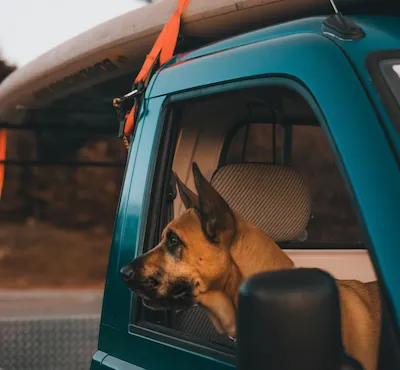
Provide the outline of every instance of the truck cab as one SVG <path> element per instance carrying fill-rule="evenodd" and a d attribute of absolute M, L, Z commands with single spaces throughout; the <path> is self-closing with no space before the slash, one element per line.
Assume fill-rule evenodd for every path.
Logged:
<path fill-rule="evenodd" d="M 195 189 L 191 163 L 196 162 L 207 179 L 235 210 L 270 236 L 298 267 L 323 270 L 336 279 L 354 279 L 364 282 L 378 280 L 382 302 L 382 323 L 378 370 L 400 369 L 400 249 L 397 244 L 400 220 L 400 11 L 395 3 L 379 12 L 384 1 L 354 1 L 339 14 L 326 2 L 323 14 L 316 8 L 305 9 L 294 0 L 300 15 L 273 19 L 275 14 L 292 13 L 283 0 L 257 2 L 271 5 L 271 20 L 266 25 L 208 42 L 187 39 L 188 44 L 153 74 L 145 91 L 129 143 L 125 171 L 116 215 L 105 284 L 97 347 L 90 364 L 90 370 L 118 370 L 227 369 L 256 370 L 256 362 L 264 369 L 276 369 L 263 356 L 269 340 L 257 340 L 252 346 L 260 357 L 252 358 L 244 349 L 239 334 L 237 342 L 217 332 L 203 311 L 196 306 L 184 311 L 154 311 L 145 307 L 140 299 L 128 289 L 120 274 L 121 268 L 158 244 L 163 228 L 185 210 L 177 190 L 175 174 L 191 189 Z M 150 40 L 129 39 L 134 29 L 129 16 L 124 16 L 67 42 L 20 71 L 15 72 L 0 86 L 0 119 L 15 124 L 49 117 L 58 124 L 75 125 L 99 123 L 104 129 L 117 131 L 117 116 L 111 103 L 112 98 L 128 91 L 139 66 L 133 66 Z M 264 317 L 245 310 L 238 314 L 239 327 L 250 327 L 259 333 Z M 251 17 L 257 18 L 255 0 L 228 4 L 246 13 L 244 3 L 253 8 Z M 327 312 L 314 310 L 309 323 L 311 329 L 315 315 L 322 315 L 331 326 L 339 325 Z M 322 354 L 311 351 L 305 355 L 314 360 L 315 369 L 326 370 L 317 360 Z M 226 9 L 223 28 L 230 22 L 238 29 L 238 21 Z M 140 20 L 156 23 L 150 9 Z M 299 343 L 310 335 L 292 333 Z M 162 1 L 159 9 L 167 10 L 172 1 Z M 282 357 L 292 353 L 283 345 Z M 304 312 L 298 312 L 293 322 L 304 317 Z M 306 368 L 299 357 L 298 368 Z M 328 349 L 320 345 L 320 350 L 328 354 Z"/>
<path fill-rule="evenodd" d="M 203 312 L 197 306 L 182 312 L 149 310 L 128 290 L 118 272 L 122 267 L 157 244 L 163 228 L 184 210 L 174 183 L 174 172 L 189 188 L 194 189 L 191 166 L 195 160 L 206 177 L 234 209 L 272 236 L 299 267 L 317 267 L 329 272 L 334 278 L 370 281 L 378 279 L 382 295 L 385 333 L 381 339 L 380 369 L 398 367 L 400 310 L 399 269 L 400 250 L 396 245 L 400 213 L 400 174 L 399 169 L 400 135 L 400 17 L 362 15 L 345 17 L 357 30 L 351 36 L 331 26 L 326 17 L 311 17 L 284 23 L 236 36 L 177 56 L 155 74 L 149 84 L 132 138 L 116 221 L 105 287 L 98 350 L 93 357 L 91 369 L 223 369 L 236 367 L 236 349 L 233 341 L 217 333 Z M 279 205 L 283 203 L 291 205 L 290 210 Z M 306 228 L 301 222 L 307 217 Z M 260 349 L 269 343 L 259 343 Z"/>

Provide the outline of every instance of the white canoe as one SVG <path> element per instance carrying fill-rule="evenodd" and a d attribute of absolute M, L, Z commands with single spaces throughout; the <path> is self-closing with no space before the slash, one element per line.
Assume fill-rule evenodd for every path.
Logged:
<path fill-rule="evenodd" d="M 177 7 L 177 0 L 164 0 L 135 10 L 101 24 L 73 38 L 42 55 L 30 63 L 12 73 L 0 86 L 0 121 L 16 122 L 26 108 L 36 108 L 97 83 L 111 79 L 123 74 L 138 71 L 162 28 Z M 220 0 L 216 1 L 204 0 L 192 0 L 183 15 L 182 26 L 182 35 L 201 38 L 203 43 L 207 43 L 280 21 L 315 14 L 319 14 L 323 11 L 331 13 L 329 0 Z"/>

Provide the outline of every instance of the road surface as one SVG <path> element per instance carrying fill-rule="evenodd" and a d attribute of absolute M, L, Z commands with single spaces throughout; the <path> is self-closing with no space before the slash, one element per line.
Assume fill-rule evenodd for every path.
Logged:
<path fill-rule="evenodd" d="M 102 302 L 102 291 L 9 291 L 1 290 L 0 295 L 0 370 L 54 370 L 89 369 L 91 359 L 97 348 L 98 334 Z"/>
<path fill-rule="evenodd" d="M 75 316 L 100 315 L 102 304 L 102 291 L 69 291 L 64 290 L 56 291 L 6 291 L 4 290 L 0 292 L 0 318 L 33 317 Z"/>

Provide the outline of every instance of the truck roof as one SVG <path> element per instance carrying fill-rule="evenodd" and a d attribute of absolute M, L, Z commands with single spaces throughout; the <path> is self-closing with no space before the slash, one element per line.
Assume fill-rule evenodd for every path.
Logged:
<path fill-rule="evenodd" d="M 0 85 L 0 120 L 19 123 L 27 110 L 38 108 L 77 92 L 82 91 L 94 85 L 126 75 L 134 77 L 163 26 L 176 7 L 176 0 L 164 0 L 130 12 L 99 25 L 67 41 L 44 54 L 25 66 L 16 70 Z M 226 48 L 235 43 L 251 42 L 250 38 L 256 38 L 266 32 L 265 26 L 314 15 L 334 14 L 328 0 L 250 0 L 239 2 L 232 0 L 225 0 L 211 3 L 206 0 L 192 0 L 183 16 L 182 32 L 188 43 L 183 50 L 189 50 L 215 42 L 219 42 L 179 57 L 181 61 L 191 59 L 219 48 Z M 389 14 L 391 0 L 336 0 L 338 7 L 344 14 Z M 297 33 L 303 27 L 317 27 L 305 19 L 299 27 L 291 23 L 280 26 L 279 30 L 287 33 L 290 28 Z M 260 28 L 261 26 L 265 29 L 250 35 L 240 35 L 244 32 Z M 235 40 L 225 39 L 236 35 Z"/>

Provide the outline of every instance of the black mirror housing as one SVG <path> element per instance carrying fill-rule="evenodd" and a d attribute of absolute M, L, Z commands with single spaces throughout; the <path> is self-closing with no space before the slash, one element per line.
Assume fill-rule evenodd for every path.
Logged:
<path fill-rule="evenodd" d="M 261 273 L 253 276 L 246 280 L 240 287 L 237 324 L 237 362 L 239 370 L 326 370 L 363 369 L 360 364 L 346 355 L 342 344 L 339 294 L 334 278 L 328 273 L 316 268 L 300 268 L 295 269 Z"/>

